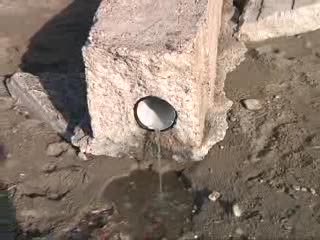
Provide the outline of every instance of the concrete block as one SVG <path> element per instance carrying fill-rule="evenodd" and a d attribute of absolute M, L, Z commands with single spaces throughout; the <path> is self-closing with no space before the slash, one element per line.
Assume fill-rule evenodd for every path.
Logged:
<path fill-rule="evenodd" d="M 95 16 L 94 23 L 86 45 L 83 49 L 83 53 L 86 69 L 88 104 L 93 134 L 93 139 L 84 151 L 94 154 L 115 156 L 128 155 L 140 157 L 144 154 L 146 143 L 154 141 L 154 134 L 140 127 L 136 120 L 135 107 L 139 100 L 149 96 L 155 96 L 165 101 L 175 109 L 177 116 L 173 128 L 161 134 L 162 154 L 169 159 L 184 160 L 201 160 L 215 143 L 222 140 L 227 129 L 226 114 L 232 103 L 225 97 L 223 90 L 225 75 L 228 70 L 220 70 L 216 67 L 224 68 L 217 63 L 218 45 L 223 4 L 223 0 L 200 0 L 196 1 L 184 0 L 180 1 L 170 0 L 143 0 L 139 1 L 129 0 L 109 1 L 103 0 Z M 152 108 L 155 116 L 161 117 L 161 113 Z M 230 60 L 224 57 L 220 59 L 222 64 Z M 223 77 L 217 79 L 217 73 Z M 148 124 L 154 124 L 149 118 Z M 241 61 L 236 56 L 234 61 Z M 233 68 L 234 64 L 231 60 L 230 64 Z M 172 121 L 174 115 L 168 121 Z M 221 52 L 226 53 L 229 49 Z"/>
<path fill-rule="evenodd" d="M 241 39 L 245 41 L 252 41 L 250 42 L 259 41 L 284 36 L 290 36 L 302 33 L 316 30 L 320 28 L 320 0 L 248 0 L 245 10 L 240 19 L 241 26 L 239 34 Z"/>
<path fill-rule="evenodd" d="M 73 74 L 41 73 L 38 77 L 28 73 L 18 72 L 11 76 L 11 78 L 7 79 L 6 84 L 11 95 L 20 104 L 28 108 L 33 113 L 50 125 L 53 129 L 67 140 L 72 142 L 76 146 L 81 146 L 85 135 L 80 126 L 73 126 L 73 124 L 79 124 L 83 114 L 84 106 L 81 106 L 80 101 L 83 97 L 78 94 L 82 92 L 79 89 L 79 78 L 84 76 L 80 74 Z"/>
<path fill-rule="evenodd" d="M 49 98 L 38 77 L 31 74 L 19 72 L 14 74 L 7 82 L 7 86 L 13 98 L 17 100 L 19 104 L 26 106 L 30 110 L 34 113 L 41 117 L 44 121 L 50 123 L 54 130 L 61 134 L 65 134 L 67 127 L 67 123 L 61 113 L 56 110 Z"/>

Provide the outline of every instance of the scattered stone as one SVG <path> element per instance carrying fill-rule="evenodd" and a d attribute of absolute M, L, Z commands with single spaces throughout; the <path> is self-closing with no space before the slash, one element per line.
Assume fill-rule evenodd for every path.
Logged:
<path fill-rule="evenodd" d="M 230 116 L 230 121 L 232 122 L 236 122 L 237 120 L 237 118 L 232 116 L 231 118 Z"/>
<path fill-rule="evenodd" d="M 52 73 L 41 73 L 38 77 L 28 73 L 19 72 L 14 74 L 11 78 L 6 81 L 7 86 L 10 93 L 14 99 L 19 101 L 23 105 L 30 111 L 38 115 L 58 133 L 67 139 L 70 139 L 70 133 L 68 130 L 68 124 L 63 115 L 52 103 L 50 96 L 54 95 L 55 99 L 59 99 L 59 103 L 63 106 L 68 108 L 68 110 L 64 109 L 63 113 L 69 113 L 69 108 L 73 108 L 72 111 L 81 111 L 75 107 L 80 104 L 74 104 L 75 100 L 70 96 L 76 96 L 78 102 L 80 97 L 75 94 L 77 87 L 70 87 L 72 82 L 79 81 L 79 74 L 69 74 L 71 75 Z M 42 86 L 44 82 L 46 86 L 50 86 L 50 94 L 49 95 L 47 90 Z M 66 94 L 66 88 L 67 84 L 69 89 L 74 92 Z M 56 86 L 58 81 L 61 86 Z M 63 104 L 64 102 L 68 102 L 68 104 Z M 55 88 L 59 87 L 59 89 Z"/>
<path fill-rule="evenodd" d="M 301 187 L 296 185 L 294 185 L 293 188 L 295 191 L 301 191 Z"/>
<path fill-rule="evenodd" d="M 301 190 L 303 192 L 308 192 L 308 189 L 306 187 L 302 187 Z"/>
<path fill-rule="evenodd" d="M 317 195 L 316 190 L 314 188 L 310 188 L 310 192 L 314 195 Z"/>
<path fill-rule="evenodd" d="M 81 152 L 80 153 L 79 151 L 78 156 L 81 160 L 86 161 L 88 160 L 88 158 L 85 153 Z"/>
<path fill-rule="evenodd" d="M 207 197 L 213 202 L 214 202 L 218 200 L 221 196 L 221 194 L 219 192 L 215 191 L 214 191 Z"/>
<path fill-rule="evenodd" d="M 223 147 L 225 146 L 221 145 L 218 147 L 222 150 L 225 148 Z"/>
<path fill-rule="evenodd" d="M 56 193 L 49 193 L 48 195 L 47 193 L 47 198 L 50 200 L 58 200 L 63 196 Z"/>
<path fill-rule="evenodd" d="M 8 91 L 7 90 L 5 83 L 5 77 L 1 76 L 0 77 L 0 97 L 10 97 L 10 95 Z"/>
<path fill-rule="evenodd" d="M 281 99 L 280 98 L 280 96 L 278 95 L 276 95 L 272 98 L 275 100 Z"/>
<path fill-rule="evenodd" d="M 57 157 L 61 155 L 62 153 L 66 152 L 69 148 L 69 144 L 65 142 L 59 142 L 57 143 L 52 143 L 48 145 L 46 152 L 48 156 L 52 156 Z"/>
<path fill-rule="evenodd" d="M 255 99 L 245 99 L 247 100 L 243 100 L 242 103 L 245 108 L 252 111 L 256 111 L 262 109 L 262 105 L 259 100 Z"/>
<path fill-rule="evenodd" d="M 237 217 L 241 217 L 242 213 L 242 210 L 240 208 L 238 204 L 234 204 L 232 208 L 234 216 Z"/>
<path fill-rule="evenodd" d="M 317 0 L 294 1 L 290 0 L 286 1 L 270 0 L 266 1 L 256 0 L 245 1 L 245 8 L 240 18 L 242 23 L 239 32 L 239 36 L 241 40 L 249 42 L 255 42 L 285 36 L 294 36 L 306 32 L 310 32 L 319 29 L 320 21 L 318 17 L 320 6 L 320 2 Z"/>
<path fill-rule="evenodd" d="M 49 163 L 45 165 L 44 165 L 42 169 L 43 172 L 46 173 L 50 173 L 54 172 L 57 168 L 57 165 L 53 163 Z"/>

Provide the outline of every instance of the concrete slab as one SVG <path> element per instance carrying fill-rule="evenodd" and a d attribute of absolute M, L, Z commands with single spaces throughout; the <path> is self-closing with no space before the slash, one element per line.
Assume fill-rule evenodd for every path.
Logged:
<path fill-rule="evenodd" d="M 12 97 L 18 101 L 18 103 L 26 107 L 49 125 L 58 133 L 68 141 L 72 142 L 76 146 L 81 146 L 87 142 L 87 138 L 81 128 L 81 119 L 84 114 L 83 109 L 85 108 L 80 105 L 81 99 L 79 88 L 79 78 L 82 74 L 72 74 L 42 73 L 37 76 L 27 73 L 19 72 L 14 74 L 11 78 L 7 79 L 6 84 Z"/>
<path fill-rule="evenodd" d="M 162 155 L 169 159 L 182 160 L 201 160 L 215 143 L 223 139 L 227 128 L 226 114 L 232 103 L 225 97 L 223 89 L 226 72 L 240 61 L 242 50 L 238 52 L 233 48 L 223 49 L 221 58 L 217 68 L 217 56 L 223 1 L 219 0 L 178 1 L 174 0 L 145 0 L 137 2 L 133 0 L 108 1 L 104 0 L 97 11 L 87 44 L 83 49 L 83 54 L 86 67 L 86 75 L 88 90 L 88 102 L 93 134 L 93 138 L 89 146 L 85 151 L 93 154 L 114 156 L 129 155 L 136 157 L 144 156 L 145 148 L 148 142 L 154 142 L 154 135 L 140 127 L 135 119 L 134 106 L 142 98 L 149 96 L 156 96 L 166 101 L 174 107 L 177 112 L 177 119 L 176 124 L 172 129 L 161 134 Z M 230 53 L 231 60 L 225 56 Z M 225 67 L 225 63 L 231 66 Z M 222 77 L 217 78 L 217 74 Z"/>
<path fill-rule="evenodd" d="M 310 31 L 313 31 L 320 28 L 320 0 L 284 0 L 280 1 L 276 0 L 249 0 L 245 8 L 244 12 L 240 18 L 241 28 L 240 26 L 239 36 L 241 40 L 252 42 L 259 41 L 284 36 L 290 36 Z"/>

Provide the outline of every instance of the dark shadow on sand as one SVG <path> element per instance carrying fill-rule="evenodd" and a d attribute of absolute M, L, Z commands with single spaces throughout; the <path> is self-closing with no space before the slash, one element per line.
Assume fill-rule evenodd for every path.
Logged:
<path fill-rule="evenodd" d="M 101 0 L 75 0 L 70 5 L 44 25 L 30 40 L 27 52 L 24 54 L 20 68 L 24 71 L 38 76 L 45 72 L 61 74 L 65 77 L 53 77 L 42 81 L 42 85 L 48 93 L 53 104 L 63 115 L 68 122 L 69 131 L 73 131 L 74 127 L 78 125 L 87 133 L 91 134 L 90 120 L 87 103 L 86 84 L 84 74 L 84 66 L 81 49 L 85 43 L 92 25 L 93 17 L 99 5 Z"/>

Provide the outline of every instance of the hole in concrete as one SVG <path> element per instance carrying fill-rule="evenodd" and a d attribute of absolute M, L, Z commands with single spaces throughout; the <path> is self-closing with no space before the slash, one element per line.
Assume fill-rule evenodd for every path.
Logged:
<path fill-rule="evenodd" d="M 177 112 L 171 104 L 164 100 L 158 97 L 152 96 L 147 96 L 137 101 L 134 108 L 135 117 L 138 124 L 143 128 L 148 130 L 153 131 L 157 129 L 161 131 L 167 130 L 173 127 L 176 121 L 177 117 Z"/>

